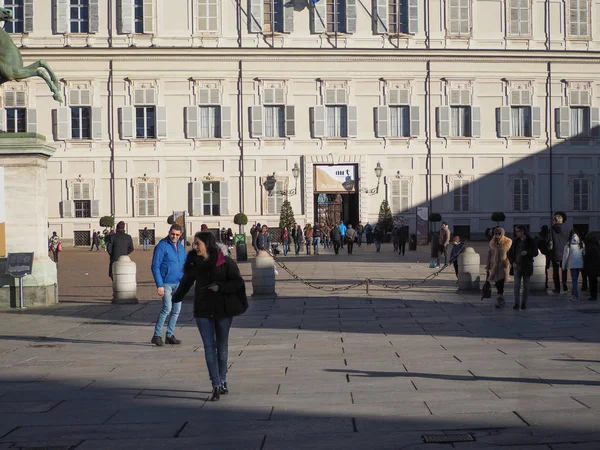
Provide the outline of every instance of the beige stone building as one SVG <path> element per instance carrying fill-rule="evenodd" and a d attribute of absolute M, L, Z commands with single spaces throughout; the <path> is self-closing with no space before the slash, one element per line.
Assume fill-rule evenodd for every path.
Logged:
<path fill-rule="evenodd" d="M 0 129 L 8 131 L 33 131 L 45 135 L 57 148 L 48 172 L 49 229 L 81 245 L 88 242 L 99 216 L 114 214 L 134 237 L 146 226 L 159 237 L 167 233 L 167 217 L 175 211 L 185 211 L 189 234 L 205 223 L 212 228 L 231 227 L 234 214 L 243 210 L 254 221 L 277 227 L 281 203 L 288 198 L 299 223 L 313 223 L 321 210 L 334 213 L 347 222 L 375 223 L 382 200 L 388 199 L 394 214 L 402 215 L 414 233 L 419 206 L 441 214 L 455 232 L 477 236 L 492 224 L 489 217 L 494 210 L 506 213 L 505 227 L 523 223 L 535 231 L 549 222 L 551 210 L 566 210 L 570 224 L 598 230 L 600 150 L 597 131 L 600 124 L 600 57 L 600 2 L 593 0 L 319 0 L 69 0 L 4 0 L 4 8 L 13 8 L 15 21 L 6 25 L 27 64 L 44 57 L 58 73 L 65 104 L 57 104 L 41 78 L 3 84 L 1 90 Z M 277 182 L 269 195 L 265 182 L 273 173 Z"/>

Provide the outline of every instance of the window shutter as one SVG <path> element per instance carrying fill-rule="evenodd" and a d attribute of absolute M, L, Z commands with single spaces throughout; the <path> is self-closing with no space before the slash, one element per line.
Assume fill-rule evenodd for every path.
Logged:
<path fill-rule="evenodd" d="M 497 108 L 497 132 L 499 137 L 509 137 L 511 134 L 511 108 L 507 106 Z"/>
<path fill-rule="evenodd" d="M 347 106 L 348 112 L 347 116 L 348 120 L 347 130 L 347 137 L 358 137 L 358 111 L 357 106 Z"/>
<path fill-rule="evenodd" d="M 185 130 L 186 138 L 191 139 L 197 138 L 200 136 L 199 125 L 199 111 L 200 111 L 198 106 L 193 105 L 191 106 L 187 106 L 184 108 L 185 118 Z"/>
<path fill-rule="evenodd" d="M 54 30 L 55 34 L 63 34 L 69 32 L 69 0 L 54 0 L 54 16 L 53 14 L 54 22 Z"/>
<path fill-rule="evenodd" d="M 122 34 L 132 34 L 134 30 L 134 4 L 133 0 L 117 0 L 117 33 Z"/>
<path fill-rule="evenodd" d="M 228 216 L 229 214 L 228 195 L 228 182 L 220 182 L 220 216 Z"/>
<path fill-rule="evenodd" d="M 510 98 L 511 96 L 511 100 L 510 102 L 511 106 L 516 106 L 521 105 L 521 91 L 519 90 L 512 90 L 511 93 Z"/>
<path fill-rule="evenodd" d="M 389 133 L 389 123 L 388 119 L 389 115 L 389 106 L 378 106 L 374 108 L 375 116 L 375 125 L 376 137 L 387 137 Z"/>
<path fill-rule="evenodd" d="M 459 0 L 449 0 L 449 33 L 454 34 L 459 34 L 460 30 L 460 9 Z"/>
<path fill-rule="evenodd" d="M 400 190 L 401 190 L 400 184 L 401 180 L 391 180 L 391 184 L 390 207 L 393 214 L 397 214 L 401 209 L 401 194 Z"/>
<path fill-rule="evenodd" d="M 7 108 L 21 108 L 26 107 L 26 98 L 25 91 L 8 91 L 4 93 L 4 106 Z"/>
<path fill-rule="evenodd" d="M 418 24 L 419 20 L 418 9 L 418 0 L 408 0 L 408 30 L 409 34 L 416 34 L 418 31 Z"/>
<path fill-rule="evenodd" d="M 527 106 L 531 106 L 532 103 L 531 98 L 531 92 L 528 90 L 522 90 L 520 91 L 521 95 L 521 105 Z"/>
<path fill-rule="evenodd" d="M 347 94 L 345 89 L 337 89 L 335 90 L 336 94 L 336 104 L 340 105 L 344 105 L 347 104 Z"/>
<path fill-rule="evenodd" d="M 71 109 L 68 107 L 61 107 L 53 110 L 54 127 L 54 141 L 64 140 L 72 139 L 71 126 Z"/>
<path fill-rule="evenodd" d="M 250 106 L 250 123 L 251 123 L 250 127 L 251 137 L 255 138 L 263 136 L 263 106 Z"/>
<path fill-rule="evenodd" d="M 455 89 L 451 90 L 450 89 L 449 100 L 449 104 L 452 105 L 461 105 L 461 90 Z"/>
<path fill-rule="evenodd" d="M 165 106 L 156 106 L 156 139 L 167 139 L 167 111 Z"/>
<path fill-rule="evenodd" d="M 89 0 L 88 15 L 89 13 L 89 33 L 94 34 L 98 32 L 99 28 L 99 9 L 98 0 Z"/>
<path fill-rule="evenodd" d="M 291 105 L 285 105 L 285 133 L 287 137 L 295 136 L 295 106 Z"/>
<path fill-rule="evenodd" d="M 231 138 L 232 130 L 232 123 L 231 106 L 221 106 L 220 109 L 221 128 L 221 133 L 220 138 Z"/>
<path fill-rule="evenodd" d="M 326 89 L 325 92 L 325 104 L 335 104 L 336 102 L 336 90 L 334 89 Z"/>
<path fill-rule="evenodd" d="M 393 105 L 407 105 L 410 103 L 409 98 L 410 98 L 408 89 L 388 89 L 388 104 Z"/>
<path fill-rule="evenodd" d="M 6 111 L 4 108 L 0 108 L 0 132 L 6 132 Z"/>
<path fill-rule="evenodd" d="M 81 199 L 84 200 L 91 200 L 92 195 L 91 194 L 91 184 L 88 182 L 82 182 L 81 185 Z"/>
<path fill-rule="evenodd" d="M 91 96 L 91 91 L 88 89 L 83 89 L 85 90 L 80 90 L 80 104 L 83 106 L 87 106 L 91 105 L 92 101 Z"/>
<path fill-rule="evenodd" d="M 326 29 L 326 1 L 321 1 L 312 4 L 312 32 L 315 34 L 320 34 L 325 33 Z"/>
<path fill-rule="evenodd" d="M 400 209 L 402 211 L 408 211 L 410 208 L 410 184 L 409 180 L 400 180 L 400 198 L 401 196 Z"/>
<path fill-rule="evenodd" d="M 580 104 L 580 91 L 578 90 L 573 90 L 569 92 L 569 105 L 571 106 L 575 106 Z"/>
<path fill-rule="evenodd" d="M 189 198 L 189 212 L 191 216 L 201 216 L 203 211 L 203 205 L 202 201 L 203 193 L 203 182 L 192 182 L 188 184 Z"/>
<path fill-rule="evenodd" d="M 99 217 L 99 200 L 91 200 L 91 216 L 92 218 Z"/>
<path fill-rule="evenodd" d="M 100 140 L 103 138 L 102 117 L 102 107 L 91 107 L 91 138 L 94 140 Z"/>
<path fill-rule="evenodd" d="M 24 33 L 31 33 L 34 31 L 33 26 L 33 0 L 24 0 L 23 6 L 24 16 L 23 27 Z"/>
<path fill-rule="evenodd" d="M 145 89 L 134 89 L 133 96 L 133 100 L 135 105 L 141 105 L 145 104 Z"/>
<path fill-rule="evenodd" d="M 521 179 L 515 179 L 513 183 L 513 208 L 515 212 L 519 212 L 522 211 L 521 194 L 522 196 L 521 187 Z"/>
<path fill-rule="evenodd" d="M 317 138 L 324 137 L 326 129 L 326 107 L 322 105 L 318 105 L 311 108 L 312 130 L 312 137 Z"/>
<path fill-rule="evenodd" d="M 198 104 L 201 105 L 206 105 L 211 104 L 210 97 L 211 99 L 210 90 L 211 89 L 205 88 L 199 88 L 198 91 Z"/>
<path fill-rule="evenodd" d="M 70 199 L 73 200 L 83 200 L 82 189 L 82 183 L 80 182 L 74 182 L 72 185 L 72 194 Z"/>
<path fill-rule="evenodd" d="M 265 88 L 263 92 L 265 94 L 263 95 L 264 99 L 263 104 L 270 104 L 281 105 L 285 104 L 285 100 L 284 89 L 280 88 Z"/>
<path fill-rule="evenodd" d="M 283 31 L 286 33 L 290 33 L 294 31 L 294 4 L 287 4 L 290 2 L 283 2 Z"/>
<path fill-rule="evenodd" d="M 564 106 L 556 109 L 556 118 L 557 123 L 556 127 L 558 136 L 558 138 L 569 138 L 571 129 L 571 116 L 570 107 Z"/>
<path fill-rule="evenodd" d="M 541 111 L 540 107 L 531 107 L 531 122 L 532 120 L 531 127 L 532 137 L 537 138 L 541 136 Z"/>
<path fill-rule="evenodd" d="M 418 137 L 420 133 L 420 127 L 419 106 L 410 106 L 410 133 L 409 133 L 411 137 Z"/>
<path fill-rule="evenodd" d="M 121 139 L 133 139 L 135 136 L 135 124 L 134 120 L 135 114 L 135 107 L 119 107 L 120 121 L 119 123 L 120 127 L 120 134 Z"/>
<path fill-rule="evenodd" d="M 346 16 L 345 18 L 346 22 L 346 32 L 351 34 L 356 32 L 356 16 L 357 12 L 356 7 L 356 0 L 346 0 L 346 8 L 345 12 Z"/>
<path fill-rule="evenodd" d="M 471 106 L 471 136 L 477 138 L 481 137 L 481 111 L 479 106 Z"/>
<path fill-rule="evenodd" d="M 267 191 L 266 200 L 266 214 L 270 215 L 274 215 L 277 214 L 277 199 L 278 195 L 276 193 L 277 190 L 280 190 L 280 183 L 276 181 L 275 187 L 270 196 Z"/>
<path fill-rule="evenodd" d="M 74 201 L 72 200 L 66 200 L 61 202 L 62 216 L 62 218 L 73 218 L 74 216 Z"/>
<path fill-rule="evenodd" d="M 27 109 L 26 112 L 27 132 L 30 133 L 37 133 L 37 113 L 36 109 Z"/>
<path fill-rule="evenodd" d="M 590 135 L 595 138 L 600 137 L 600 108 L 596 107 L 592 107 L 590 110 Z"/>
<path fill-rule="evenodd" d="M 373 27 L 375 34 L 384 34 L 388 33 L 389 26 L 388 17 L 388 0 L 375 0 L 374 4 L 375 8 L 375 11 L 373 11 L 373 18 L 374 22 Z"/>
<path fill-rule="evenodd" d="M 530 209 L 529 203 L 530 189 L 530 180 L 528 179 L 522 179 L 521 183 L 522 187 L 522 211 L 529 211 Z"/>
<path fill-rule="evenodd" d="M 250 33 L 261 33 L 263 29 L 264 24 L 263 19 L 264 15 L 263 4 L 263 0 L 249 0 L 249 9 L 248 24 Z"/>
<path fill-rule="evenodd" d="M 154 17 L 153 13 L 154 5 L 153 6 L 154 0 L 144 0 L 143 5 L 143 25 L 144 33 L 154 33 Z"/>
<path fill-rule="evenodd" d="M 437 125 L 438 137 L 447 137 L 450 135 L 451 123 L 451 110 L 450 106 L 441 106 L 437 108 Z"/>

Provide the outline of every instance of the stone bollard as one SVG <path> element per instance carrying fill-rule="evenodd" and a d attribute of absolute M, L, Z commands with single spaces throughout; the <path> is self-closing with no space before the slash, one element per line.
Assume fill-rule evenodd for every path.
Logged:
<path fill-rule="evenodd" d="M 466 247 L 459 256 L 458 261 L 458 290 L 479 291 L 480 287 L 480 255 L 471 247 Z"/>
<path fill-rule="evenodd" d="M 545 267 L 546 265 L 546 256 L 540 252 L 538 254 L 534 259 L 533 264 L 533 273 L 530 279 L 529 290 L 538 292 L 541 291 L 546 291 L 545 283 L 546 283 Z"/>
<path fill-rule="evenodd" d="M 112 303 L 123 304 L 138 304 L 137 294 L 136 267 L 136 263 L 132 261 L 128 256 L 125 255 L 120 257 L 113 265 L 113 298 Z"/>
<path fill-rule="evenodd" d="M 273 258 L 265 251 L 262 249 L 252 263 L 252 280 L 253 292 L 252 297 L 262 297 L 267 296 L 272 297 L 277 295 L 275 291 L 275 285 L 274 262 Z"/>

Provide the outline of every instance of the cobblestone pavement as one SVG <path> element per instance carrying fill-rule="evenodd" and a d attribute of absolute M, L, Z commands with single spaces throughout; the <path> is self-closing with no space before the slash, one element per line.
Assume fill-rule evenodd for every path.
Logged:
<path fill-rule="evenodd" d="M 180 346 L 153 347 L 149 342 L 160 306 L 149 270 L 151 252 L 135 251 L 131 257 L 138 263 L 139 305 L 112 305 L 106 254 L 70 248 L 61 254 L 59 273 L 61 303 L 53 308 L 0 311 L 0 449 L 183 449 L 539 449 L 600 449 L 600 400 L 599 305 L 589 301 L 570 302 L 567 294 L 531 297 L 526 311 L 496 310 L 490 300 L 480 301 L 480 295 L 457 293 L 452 268 L 421 287 L 406 291 L 359 288 L 333 293 L 308 288 L 279 269 L 276 299 L 252 300 L 248 313 L 235 319 L 230 338 L 230 394 L 213 403 L 206 401 L 210 390 L 200 337 L 191 316 L 191 301 L 185 301 L 176 334 L 184 343 Z M 285 257 L 284 261 L 296 274 L 326 287 L 350 284 L 367 277 L 381 282 L 406 284 L 429 275 L 427 251 L 409 252 L 401 258 L 387 245 L 377 254 L 373 246 L 356 248 L 353 255 L 324 251 L 318 256 Z M 441 444 L 424 443 L 424 435 L 441 435 L 456 441 L 459 433 L 476 441 Z M 240 263 L 242 274 L 250 282 L 251 262 Z M 508 284 L 507 305 L 513 292 Z"/>

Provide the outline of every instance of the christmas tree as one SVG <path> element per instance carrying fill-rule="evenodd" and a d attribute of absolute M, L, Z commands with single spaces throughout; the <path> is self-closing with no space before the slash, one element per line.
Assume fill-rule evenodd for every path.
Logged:
<path fill-rule="evenodd" d="M 393 226 L 393 222 L 391 210 L 387 201 L 388 200 L 383 200 L 380 207 L 378 218 L 378 224 L 384 233 L 385 232 L 391 231 Z"/>
<path fill-rule="evenodd" d="M 281 206 L 279 227 L 282 231 L 284 227 L 288 227 L 288 231 L 291 231 L 291 227 L 295 224 L 295 220 L 293 211 L 290 202 L 286 199 Z"/>

